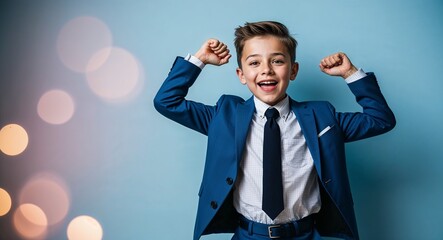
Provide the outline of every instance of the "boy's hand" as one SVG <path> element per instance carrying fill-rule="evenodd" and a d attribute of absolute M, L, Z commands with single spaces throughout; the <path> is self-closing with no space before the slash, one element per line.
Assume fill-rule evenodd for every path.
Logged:
<path fill-rule="evenodd" d="M 333 76 L 340 76 L 344 78 L 345 79 L 350 76 L 357 71 L 357 68 L 354 66 L 346 55 L 346 54 L 340 52 L 332 55 L 328 56 L 321 60 L 319 67 L 320 67 L 321 71 L 322 71 L 327 74 Z"/>
<path fill-rule="evenodd" d="M 210 64 L 218 66 L 228 63 L 229 59 L 232 56 L 228 53 L 230 52 L 226 45 L 216 39 L 208 39 L 202 46 L 194 56 L 198 58 L 200 60 L 205 64 Z"/>

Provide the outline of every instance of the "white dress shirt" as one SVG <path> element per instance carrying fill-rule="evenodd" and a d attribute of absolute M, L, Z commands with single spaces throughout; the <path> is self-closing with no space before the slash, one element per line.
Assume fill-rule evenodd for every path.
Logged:
<path fill-rule="evenodd" d="M 306 143 L 306 140 L 302 133 L 301 128 L 293 111 L 291 111 L 288 97 L 274 106 L 279 112 L 281 117 L 276 120 L 280 128 L 282 145 L 282 170 L 284 198 L 284 210 L 272 221 L 262 209 L 262 186 L 263 162 L 262 160 L 263 148 L 264 126 L 267 120 L 263 113 L 271 106 L 266 104 L 254 97 L 254 101 L 256 110 L 252 119 L 250 130 L 247 137 L 245 149 L 234 191 L 234 206 L 238 212 L 247 218 L 253 221 L 267 224 L 280 223 L 284 223 L 302 218 L 319 211 L 321 206 L 319 187 L 317 180 L 317 175 L 312 157 Z"/>
<path fill-rule="evenodd" d="M 280 128 L 282 145 L 282 171 L 284 195 L 284 210 L 272 221 L 262 209 L 262 183 L 263 165 L 262 161 L 264 130 L 264 126 L 266 122 L 265 112 L 270 106 L 254 97 L 255 111 L 247 137 L 246 143 L 234 191 L 234 206 L 238 212 L 248 219 L 265 224 L 273 224 L 286 223 L 291 221 L 300 219 L 320 211 L 321 205 L 320 192 L 318 182 L 318 177 L 311 154 L 307 146 L 306 140 L 294 112 L 290 108 L 288 96 L 273 107 L 279 111 L 280 115 L 277 121 Z M 366 74 L 361 68 L 358 71 L 344 80 L 349 83 L 356 81 L 366 76 Z M 202 69 L 206 65 L 195 57 L 189 54 L 184 58 Z"/>

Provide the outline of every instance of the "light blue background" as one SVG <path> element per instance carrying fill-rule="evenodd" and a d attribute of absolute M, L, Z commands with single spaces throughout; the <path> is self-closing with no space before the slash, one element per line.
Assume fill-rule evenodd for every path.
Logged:
<path fill-rule="evenodd" d="M 291 84 L 288 91 L 293 98 L 300 100 L 330 100 L 340 112 L 360 110 L 343 81 L 326 76 L 318 70 L 319 59 L 338 51 L 346 52 L 356 66 L 376 73 L 383 92 L 398 120 L 396 128 L 387 134 L 347 145 L 348 165 L 361 239 L 443 239 L 443 186 L 443 106 L 443 82 L 440 74 L 443 63 L 443 2 L 439 0 L 350 1 L 292 0 L 264 1 L 257 0 L 193 1 L 154 0 L 140 1 L 3 1 L 0 6 L 0 127 L 12 122 L 19 123 L 27 129 L 31 139 L 29 149 L 15 158 L 0 153 L 0 188 L 8 189 L 16 205 L 19 190 L 30 176 L 40 171 L 53 171 L 63 177 L 69 185 L 72 204 L 60 230 L 51 233 L 50 239 L 66 239 L 66 226 L 74 216 L 86 214 L 95 217 L 102 225 L 105 239 L 191 239 L 197 204 L 197 193 L 203 170 L 206 140 L 204 136 L 180 126 L 159 115 L 153 108 L 152 99 L 168 72 L 176 56 L 195 52 L 207 38 L 214 37 L 226 42 L 233 53 L 233 29 L 247 21 L 276 20 L 285 23 L 299 42 L 297 59 L 301 68 L 296 81 Z M 125 104 L 111 104 L 103 101 L 89 91 L 82 75 L 66 70 L 59 61 L 55 48 L 57 34 L 66 22 L 80 16 L 94 16 L 106 23 L 112 31 L 114 45 L 127 49 L 140 61 L 145 73 L 144 86 L 137 98 Z M 239 83 L 235 74 L 235 53 L 232 62 L 222 67 L 208 66 L 189 93 L 190 99 L 212 104 L 224 93 L 236 94 L 248 99 L 250 95 L 247 88 Z M 77 108 L 73 118 L 67 124 L 55 127 L 42 122 L 36 113 L 35 107 L 42 92 L 55 87 L 69 91 L 75 100 Z M 10 214 L 0 218 L 0 239 L 13 239 L 17 237 L 11 227 Z M 202 239 L 230 239 L 229 235 L 213 235 Z"/>

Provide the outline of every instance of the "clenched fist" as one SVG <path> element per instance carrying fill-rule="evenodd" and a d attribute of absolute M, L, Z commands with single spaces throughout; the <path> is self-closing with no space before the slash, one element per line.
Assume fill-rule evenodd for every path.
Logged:
<path fill-rule="evenodd" d="M 357 71 L 356 67 L 354 66 L 346 55 L 347 54 L 343 53 L 339 52 L 326 57 L 322 59 L 319 65 L 320 69 L 325 73 L 332 76 L 340 76 L 344 78 L 345 79 L 350 76 Z"/>
<path fill-rule="evenodd" d="M 196 57 L 205 64 L 210 64 L 218 66 L 228 63 L 229 59 L 232 56 L 228 53 L 230 52 L 226 44 L 223 43 L 216 39 L 208 39 L 202 46 L 194 56 Z"/>

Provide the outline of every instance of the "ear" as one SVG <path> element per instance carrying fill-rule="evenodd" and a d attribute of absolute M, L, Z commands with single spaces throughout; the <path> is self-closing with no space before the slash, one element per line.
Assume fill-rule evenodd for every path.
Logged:
<path fill-rule="evenodd" d="M 244 85 L 246 84 L 246 78 L 245 80 L 243 72 L 241 68 L 237 68 L 236 71 L 238 77 L 241 83 Z"/>
<path fill-rule="evenodd" d="M 298 62 L 294 62 L 291 67 L 291 68 L 290 80 L 295 80 L 296 77 L 299 69 L 299 65 Z"/>

